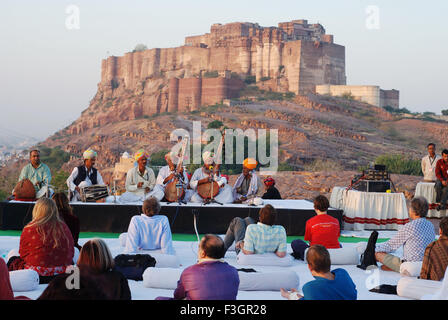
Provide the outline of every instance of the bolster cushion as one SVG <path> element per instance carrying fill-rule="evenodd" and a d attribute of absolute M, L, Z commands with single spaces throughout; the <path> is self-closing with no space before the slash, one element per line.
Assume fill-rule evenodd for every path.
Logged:
<path fill-rule="evenodd" d="M 254 265 L 267 266 L 275 266 L 286 267 L 291 266 L 293 262 L 293 258 L 288 254 L 282 258 L 279 257 L 274 253 L 255 254 L 247 255 L 241 252 L 237 256 L 237 263 L 241 265 L 249 265 L 256 266 Z"/>
<path fill-rule="evenodd" d="M 39 283 L 39 276 L 37 272 L 33 270 L 29 269 L 22 269 L 24 270 L 10 271 L 9 274 L 12 289 L 14 292 L 18 292 L 33 291 L 38 287 Z"/>
<path fill-rule="evenodd" d="M 353 246 L 349 247 L 344 247 L 336 249 L 327 249 L 330 255 L 331 263 L 333 265 L 355 265 L 359 264 L 360 258 L 360 256 L 358 252 L 360 250 L 356 247 L 351 247 Z M 308 250 L 308 248 L 305 252 L 305 257 Z"/>
<path fill-rule="evenodd" d="M 397 287 L 397 292 L 398 296 L 403 297 L 420 300 L 423 296 L 436 294 L 442 287 L 442 282 L 438 281 L 418 279 L 409 277 L 402 277 L 399 281 Z"/>

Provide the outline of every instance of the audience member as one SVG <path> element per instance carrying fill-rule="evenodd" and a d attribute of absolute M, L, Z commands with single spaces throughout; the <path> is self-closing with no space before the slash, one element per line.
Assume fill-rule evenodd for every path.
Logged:
<path fill-rule="evenodd" d="M 434 225 L 425 218 L 428 212 L 429 205 L 426 199 L 422 197 L 416 197 L 412 199 L 409 214 L 412 221 L 404 225 L 398 232 L 396 236 L 384 243 L 377 245 L 375 251 L 375 257 L 378 262 L 382 263 L 381 270 L 400 272 L 401 263 L 407 261 L 411 262 L 422 261 L 423 259 L 426 247 L 435 239 Z M 391 254 L 390 253 L 395 251 L 403 245 L 403 257 L 401 258 Z"/>
<path fill-rule="evenodd" d="M 305 235 L 304 240 L 309 241 L 309 245 L 300 239 L 292 240 L 291 246 L 293 250 L 293 255 L 295 258 L 303 260 L 305 251 L 310 246 L 318 244 L 322 245 L 328 249 L 334 249 L 342 247 L 338 240 L 340 233 L 340 228 L 339 221 L 326 213 L 329 207 L 329 201 L 325 196 L 319 195 L 314 200 L 314 209 L 317 215 L 310 219 L 306 222 Z"/>
<path fill-rule="evenodd" d="M 128 229 L 125 252 L 130 253 L 135 253 L 141 250 L 161 250 L 162 253 L 167 254 L 174 255 L 175 251 L 172 245 L 172 236 L 169 222 L 167 217 L 159 214 L 161 207 L 159 202 L 156 198 L 152 197 L 143 202 L 143 206 L 142 208 L 143 214 L 132 217 Z"/>
<path fill-rule="evenodd" d="M 78 217 L 73 214 L 73 210 L 69 204 L 68 197 L 63 192 L 59 192 L 54 194 L 52 198 L 55 202 L 57 206 L 60 217 L 64 220 L 70 230 L 74 241 L 75 247 L 81 250 L 81 246 L 78 244 L 80 229 L 80 225 Z"/>
<path fill-rule="evenodd" d="M 220 259 L 224 258 L 225 251 L 223 239 L 215 235 L 208 234 L 203 237 L 199 245 L 198 256 L 198 263 L 185 269 L 182 273 L 179 281 L 177 287 L 174 292 L 174 299 L 179 300 L 183 299 L 192 300 L 236 300 L 239 286 L 239 280 L 238 271 L 227 263 Z M 166 300 L 172 298 L 158 297 L 157 300 Z"/>
<path fill-rule="evenodd" d="M 420 275 L 420 278 L 423 279 L 439 281 L 444 277 L 448 264 L 448 217 L 444 217 L 441 221 L 439 225 L 439 232 L 440 236 L 438 240 L 433 242 L 429 244 L 425 250 L 422 267 Z"/>
<path fill-rule="evenodd" d="M 41 283 L 48 283 L 54 276 L 65 272 L 67 266 L 72 265 L 72 261 L 74 253 L 74 245 L 73 238 L 68 227 L 59 215 L 57 207 L 53 200 L 46 198 L 41 198 L 36 203 L 33 209 L 32 216 L 32 221 L 25 226 L 22 232 L 20 239 L 19 256 L 12 256 L 8 262 L 8 268 L 10 271 L 24 269 L 33 269 L 39 274 Z"/>
<path fill-rule="evenodd" d="M 329 252 L 323 245 L 312 245 L 307 252 L 306 259 L 308 263 L 308 267 L 315 280 L 308 282 L 302 287 L 303 295 L 298 294 L 297 290 L 292 290 L 291 292 L 281 289 L 282 296 L 291 300 L 357 300 L 357 293 L 356 286 L 346 270 L 339 268 L 330 271 L 331 263 Z"/>

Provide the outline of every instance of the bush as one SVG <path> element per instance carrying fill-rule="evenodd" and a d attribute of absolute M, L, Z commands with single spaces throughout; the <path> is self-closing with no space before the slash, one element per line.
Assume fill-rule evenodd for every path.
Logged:
<path fill-rule="evenodd" d="M 374 160 L 376 164 L 386 165 L 386 170 L 391 173 L 398 174 L 412 175 L 417 176 L 422 176 L 421 167 L 421 161 L 418 159 L 411 159 L 399 154 L 390 154 L 388 155 L 381 155 Z"/>
<path fill-rule="evenodd" d="M 37 146 L 40 151 L 40 157 L 41 161 L 47 165 L 52 171 L 57 170 L 59 170 L 63 164 L 70 160 L 70 154 L 64 151 L 58 147 L 54 148 L 50 148 L 43 146 Z"/>
<path fill-rule="evenodd" d="M 153 154 L 151 154 L 150 165 L 157 166 L 164 166 L 166 165 L 165 156 L 169 151 L 169 150 L 164 149 L 162 150 L 157 152 Z"/>
<path fill-rule="evenodd" d="M 66 181 L 70 174 L 64 171 L 60 170 L 54 173 L 55 172 L 53 172 L 51 184 L 52 185 L 55 187 L 55 192 L 64 192 L 68 189 Z"/>
<path fill-rule="evenodd" d="M 245 84 L 249 85 L 255 83 L 256 81 L 256 77 L 251 75 L 247 76 L 246 75 L 245 81 L 244 79 Z"/>
<path fill-rule="evenodd" d="M 448 109 L 445 109 L 441 111 L 441 114 L 445 116 L 448 116 Z"/>
<path fill-rule="evenodd" d="M 203 78 L 217 78 L 219 75 L 218 71 L 207 71 L 203 73 Z"/>
<path fill-rule="evenodd" d="M 213 120 L 215 121 L 210 122 L 207 127 L 209 129 L 218 129 L 224 125 L 223 122 L 222 122 L 218 120 Z"/>
<path fill-rule="evenodd" d="M 343 98 L 347 100 L 354 100 L 354 97 L 351 92 L 345 92 L 340 96 Z"/>

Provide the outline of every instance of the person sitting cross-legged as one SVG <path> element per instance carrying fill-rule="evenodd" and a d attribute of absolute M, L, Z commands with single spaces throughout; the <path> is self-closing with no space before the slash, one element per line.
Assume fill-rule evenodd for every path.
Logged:
<path fill-rule="evenodd" d="M 198 263 L 185 269 L 181 275 L 174 293 L 174 298 L 161 297 L 157 297 L 156 300 L 180 300 L 184 299 L 189 300 L 236 300 L 240 281 L 237 269 L 222 260 L 225 253 L 223 240 L 218 235 L 207 234 L 200 241 L 198 253 Z"/>
<path fill-rule="evenodd" d="M 307 250 L 306 259 L 308 263 L 308 267 L 315 280 L 308 282 L 302 287 L 303 295 L 298 294 L 297 290 L 293 289 L 291 292 L 281 289 L 281 295 L 285 298 L 291 300 L 357 300 L 357 291 L 356 286 L 347 271 L 341 268 L 338 268 L 331 271 L 331 261 L 329 252 L 323 245 L 313 245 Z"/>
<path fill-rule="evenodd" d="M 428 212 L 429 206 L 427 200 L 422 197 L 416 197 L 412 199 L 409 214 L 412 221 L 403 226 L 398 232 L 396 236 L 384 243 L 377 245 L 375 249 L 375 260 L 383 264 L 380 269 L 387 271 L 393 271 L 400 272 L 401 263 L 407 261 L 411 262 L 422 261 L 424 256 L 425 250 L 430 243 L 434 241 L 435 237 L 434 227 L 432 223 L 425 218 Z M 401 258 L 391 254 L 390 253 L 395 251 L 403 245 L 403 257 Z"/>
<path fill-rule="evenodd" d="M 319 195 L 314 200 L 314 208 L 317 215 L 307 221 L 306 225 L 304 241 L 309 241 L 310 246 L 317 244 L 322 245 L 328 249 L 336 249 L 341 247 L 338 238 L 340 235 L 340 226 L 337 219 L 327 214 L 327 211 L 329 207 L 329 201 L 325 196 Z M 299 239 L 297 239 L 292 241 L 291 246 L 293 250 L 293 256 L 297 259 L 303 260 L 305 251 L 309 246 L 307 243 Z"/>
<path fill-rule="evenodd" d="M 140 250 L 161 250 L 161 253 L 166 254 L 174 255 L 175 251 L 172 244 L 172 235 L 168 219 L 165 215 L 159 215 L 161 208 L 158 198 L 152 197 L 143 201 L 143 206 L 142 208 L 143 214 L 132 217 L 128 229 L 127 237 L 126 241 L 125 252 L 130 253 L 136 253 Z"/>
<path fill-rule="evenodd" d="M 448 264 L 448 217 L 444 217 L 441 221 L 439 225 L 439 232 L 440 236 L 438 240 L 433 242 L 429 244 L 425 250 L 420 277 L 422 279 L 440 281 L 444 277 Z"/>
<path fill-rule="evenodd" d="M 277 214 L 276 210 L 272 205 L 268 204 L 261 208 L 259 214 L 259 222 L 256 224 L 250 224 L 247 226 L 243 240 L 236 243 L 236 250 L 240 249 L 243 254 L 249 255 L 253 254 L 274 253 L 281 258 L 286 257 L 287 245 L 286 229 L 280 225 L 275 225 Z M 230 243 L 226 241 L 228 245 Z"/>

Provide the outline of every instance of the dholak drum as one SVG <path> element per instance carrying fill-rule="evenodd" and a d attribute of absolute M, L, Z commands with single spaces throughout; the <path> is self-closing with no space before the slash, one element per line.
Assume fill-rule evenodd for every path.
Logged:
<path fill-rule="evenodd" d="M 215 181 L 211 181 L 213 182 L 209 182 L 198 185 L 197 190 L 198 194 L 204 199 L 211 199 L 213 193 L 213 199 L 219 192 L 219 186 L 217 182 Z M 212 189 L 213 187 L 213 191 Z"/>
<path fill-rule="evenodd" d="M 108 197 L 109 195 L 108 187 L 104 185 L 93 185 L 95 186 L 90 186 L 82 188 L 80 188 L 80 197 L 82 202 L 95 202 L 98 200 Z"/>
<path fill-rule="evenodd" d="M 36 192 L 34 187 L 32 183 L 29 179 L 24 179 L 20 181 L 19 181 L 15 187 L 13 193 L 15 197 L 15 200 L 22 201 L 34 201 L 36 197 Z"/>

